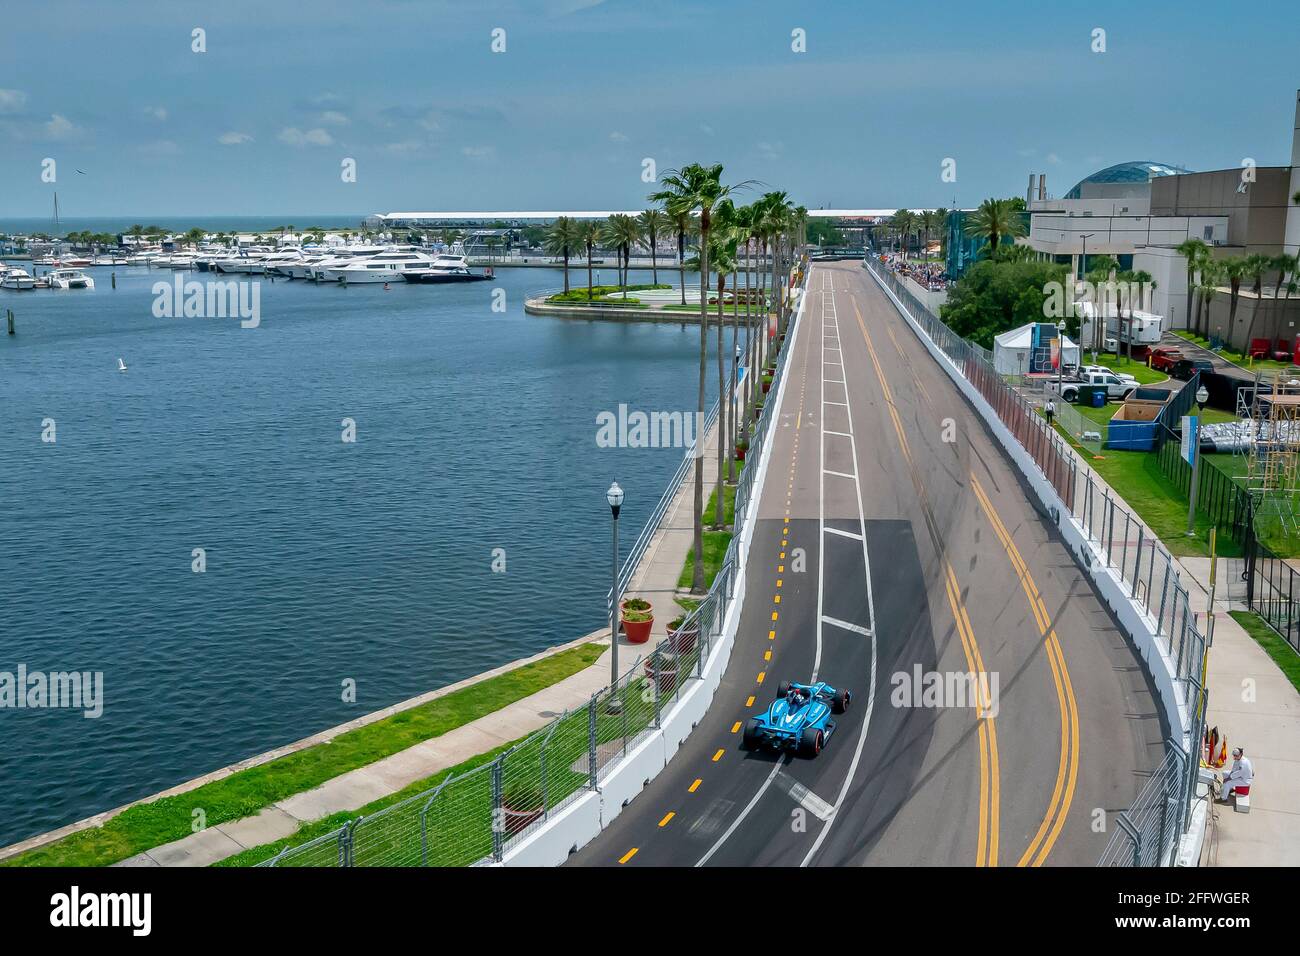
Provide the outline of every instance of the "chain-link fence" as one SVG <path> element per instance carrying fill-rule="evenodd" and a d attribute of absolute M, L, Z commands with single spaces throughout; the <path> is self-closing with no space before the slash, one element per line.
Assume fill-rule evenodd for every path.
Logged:
<path fill-rule="evenodd" d="M 1129 809 L 1118 814 L 1114 819 L 1115 829 L 1097 864 L 1106 867 L 1156 867 L 1173 865 L 1180 838 L 1186 826 L 1185 814 L 1191 799 L 1190 787 L 1194 787 L 1194 776 L 1188 772 L 1188 755 L 1173 740 L 1167 740 L 1165 760 L 1148 780 L 1137 798 Z"/>
<path fill-rule="evenodd" d="M 723 632 L 727 611 L 737 594 L 737 581 L 743 559 L 741 530 L 750 506 L 754 479 L 776 414 L 759 416 L 737 484 L 733 536 L 711 588 L 700 603 L 662 643 L 578 709 L 566 713 L 486 763 L 384 807 L 303 844 L 287 848 L 260 866 L 463 866 L 502 859 L 513 842 L 523 838 L 580 795 L 596 789 L 603 772 L 659 728 L 664 715 L 702 674 L 703 666 Z M 641 535 L 648 541 L 694 460 L 689 452 Z M 770 392 L 774 396 L 784 376 L 789 349 L 781 348 Z M 624 581 L 635 564 L 623 567 Z"/>
<path fill-rule="evenodd" d="M 1191 756 L 1183 745 L 1170 742 L 1179 759 L 1186 779 L 1177 792 L 1184 812 L 1178 815 L 1179 828 L 1186 826 L 1203 728 L 1205 694 L 1201 676 L 1207 640 L 1198 628 L 1177 564 L 1164 546 L 1111 493 L 1109 488 L 1075 456 L 1059 433 L 1034 411 L 1030 402 L 997 373 L 984 350 L 965 341 L 919 302 L 890 271 L 868 257 L 864 265 L 888 289 L 967 380 L 978 389 L 1053 486 L 1066 510 L 1078 520 L 1105 566 L 1119 573 L 1130 597 L 1146 610 L 1157 624 L 1157 641 L 1175 667 L 1176 693 L 1194 718 L 1189 742 Z M 1137 815 L 1141 808 L 1136 804 L 1129 816 Z"/>

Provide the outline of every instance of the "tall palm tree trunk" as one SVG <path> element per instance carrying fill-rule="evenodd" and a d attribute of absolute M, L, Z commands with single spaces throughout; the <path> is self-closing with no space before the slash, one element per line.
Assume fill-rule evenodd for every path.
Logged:
<path fill-rule="evenodd" d="M 725 319 L 724 315 L 723 294 L 725 286 L 725 274 L 719 270 L 717 282 L 718 293 L 717 312 L 717 353 L 716 362 L 717 368 L 719 411 L 718 428 L 717 471 L 714 526 L 720 530 L 725 527 L 725 480 L 727 476 L 726 459 L 726 446 L 728 406 L 725 379 L 724 338 Z"/>
<path fill-rule="evenodd" d="M 653 284 L 658 286 L 657 273 L 657 245 L 655 232 L 651 231 L 649 234 L 649 241 L 651 249 L 652 259 L 652 266 Z"/>
<path fill-rule="evenodd" d="M 730 411 L 727 448 L 728 468 L 728 481 L 735 481 L 735 465 L 734 452 L 739 433 L 737 421 L 738 417 L 737 397 L 739 356 L 738 301 L 733 295 L 733 303 L 731 327 L 732 337 L 730 354 L 731 366 L 731 374 L 728 380 L 728 402 Z M 735 269 L 731 272 L 733 293 L 737 290 L 738 281 Z"/>
<path fill-rule="evenodd" d="M 746 314 L 745 320 L 746 334 L 746 371 L 747 379 L 745 383 L 746 397 L 743 420 L 739 437 L 747 439 L 752 411 L 752 385 L 754 377 L 754 368 L 755 337 L 753 332 L 751 298 L 751 283 L 752 259 L 749 241 L 747 237 L 745 249 L 746 257 L 745 282 Z"/>
<path fill-rule="evenodd" d="M 679 274 L 681 294 L 681 305 L 686 306 L 686 300 L 684 261 L 685 235 L 684 230 L 679 230 L 678 235 L 678 246 Z"/>
<path fill-rule="evenodd" d="M 701 431 L 705 418 L 705 400 L 708 342 L 707 285 L 705 278 L 708 268 L 707 225 L 702 219 L 702 237 L 700 259 L 700 344 L 698 386 L 698 425 L 696 439 L 696 460 L 695 464 L 693 550 L 694 558 L 692 593 L 705 593 L 705 582 L 703 564 L 703 469 L 706 435 Z M 684 264 L 683 260 L 683 293 L 684 297 Z"/>

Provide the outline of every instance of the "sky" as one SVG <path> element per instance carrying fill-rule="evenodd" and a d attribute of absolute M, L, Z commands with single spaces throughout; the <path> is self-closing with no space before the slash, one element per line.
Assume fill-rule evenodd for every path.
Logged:
<path fill-rule="evenodd" d="M 1091 171 L 1122 161 L 1149 160 L 1199 169 L 1288 164 L 1295 92 L 1300 85 L 1300 18 L 1191 0 L 1182 4 L 965 2 L 701 2 L 625 0 L 312 0 L 308 3 L 46 0 L 8 18 L 0 34 L 0 216 L 49 216 L 57 189 L 62 216 L 298 215 L 426 210 L 643 208 L 653 185 L 642 178 L 694 161 L 724 163 L 726 182 L 753 180 L 810 208 L 971 206 L 990 195 L 1023 195 L 1029 172 L 1046 172 L 1049 193 L 1059 196 Z M 344 181 L 347 160 L 355 164 L 355 181 Z"/>

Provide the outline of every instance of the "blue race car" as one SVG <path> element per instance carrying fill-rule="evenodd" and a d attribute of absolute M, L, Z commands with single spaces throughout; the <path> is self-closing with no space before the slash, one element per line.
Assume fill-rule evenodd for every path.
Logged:
<path fill-rule="evenodd" d="M 750 719 L 743 732 L 742 745 L 748 751 L 767 745 L 779 749 L 795 749 L 800 756 L 812 757 L 818 755 L 835 730 L 836 722 L 830 718 L 832 713 L 841 714 L 848 708 L 851 698 L 850 691 L 835 689 L 824 682 L 809 685 L 783 681 L 779 686 L 776 699 L 765 712 Z"/>

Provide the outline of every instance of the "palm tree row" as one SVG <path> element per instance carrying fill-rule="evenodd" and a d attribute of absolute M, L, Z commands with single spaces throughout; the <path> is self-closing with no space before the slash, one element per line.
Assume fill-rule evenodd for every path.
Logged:
<path fill-rule="evenodd" d="M 713 528 L 725 527 L 726 484 L 734 479 L 737 444 L 748 436 L 759 409 L 766 340 L 759 324 L 774 314 L 776 331 L 783 334 L 789 319 L 789 274 L 807 222 L 806 210 L 792 206 L 784 192 L 769 192 L 749 205 L 737 206 L 735 196 L 753 183 L 723 184 L 721 165 L 692 164 L 665 174 L 662 189 L 650 195 L 651 201 L 663 203 L 666 219 L 678 238 L 683 300 L 685 304 L 684 241 L 693 221 L 699 228 L 700 324 L 697 412 L 701 421 L 705 410 L 709 340 L 709 293 L 712 278 L 716 281 L 715 341 L 719 403 L 719 435 Z M 706 587 L 703 558 L 704 499 L 703 450 L 696 457 L 694 479 L 693 593 L 702 593 Z M 740 349 L 740 318 L 737 276 L 743 265 L 745 274 L 746 385 L 743 396 L 737 394 L 738 356 Z M 731 388 L 726 373 L 724 309 L 728 276 L 732 284 Z M 769 307 L 755 311 L 751 283 L 758 278 L 758 301 Z M 769 268 L 759 273 L 753 256 L 759 252 Z"/>
<path fill-rule="evenodd" d="M 1188 289 L 1185 320 L 1186 328 L 1195 334 L 1209 338 L 1210 327 L 1209 311 L 1214 295 L 1226 282 L 1230 296 L 1228 327 L 1230 335 L 1235 322 L 1243 281 L 1250 280 L 1255 306 L 1245 337 L 1245 347 L 1249 350 L 1256 324 L 1263 310 L 1264 299 L 1262 291 L 1265 276 L 1276 273 L 1272 300 L 1274 316 L 1279 315 L 1281 294 L 1285 289 L 1287 301 L 1297 289 L 1297 280 L 1300 276 L 1300 257 L 1282 253 L 1271 256 L 1256 253 L 1241 257 L 1213 258 L 1211 249 L 1204 241 L 1194 238 L 1183 242 L 1175 250 L 1185 257 Z"/>

